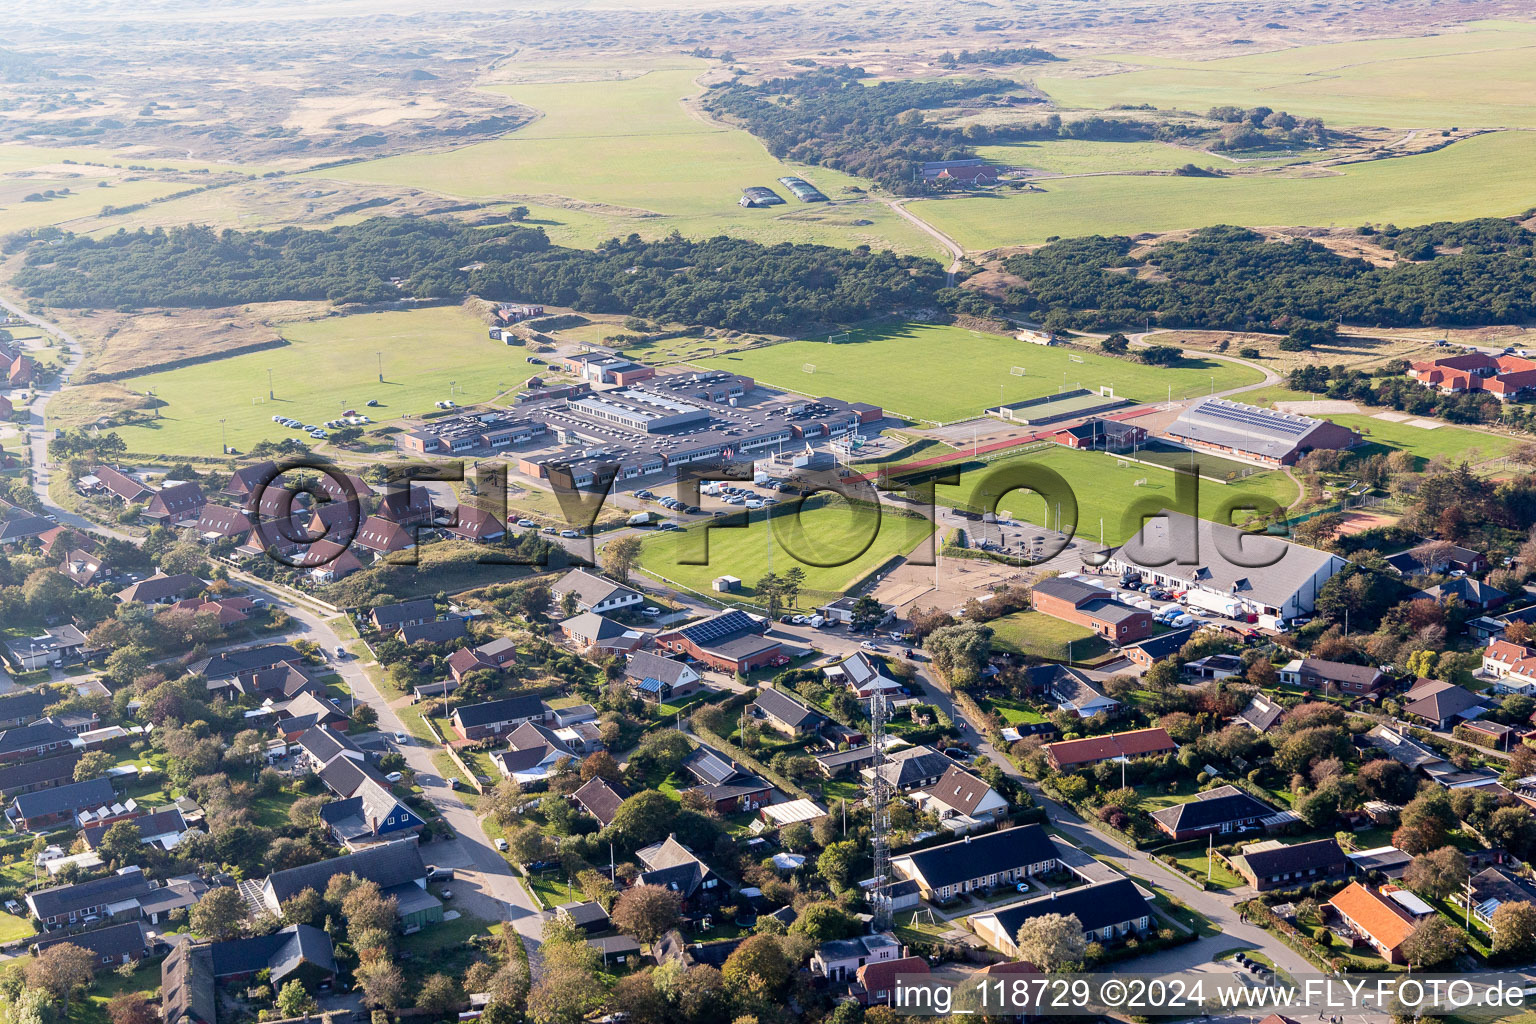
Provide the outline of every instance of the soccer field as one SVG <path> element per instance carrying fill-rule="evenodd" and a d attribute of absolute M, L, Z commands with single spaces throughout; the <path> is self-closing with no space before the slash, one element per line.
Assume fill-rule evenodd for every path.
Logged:
<path fill-rule="evenodd" d="M 1042 180 L 1041 191 L 916 201 L 909 209 L 971 250 L 1043 242 L 1048 238 L 1167 231 L 1218 224 L 1253 226 L 1293 225 L 1326 226 L 1392 222 L 1405 226 L 1440 221 L 1516 214 L 1531 206 L 1530 168 L 1536 161 L 1536 133 L 1522 131 L 1485 134 L 1427 154 L 1337 166 L 1322 174 L 1296 177 L 1278 173 L 1257 176 L 1203 177 L 1108 175 Z"/>
<path fill-rule="evenodd" d="M 1154 512 L 1161 507 L 1174 507 L 1175 477 L 1171 470 L 1121 460 L 1112 455 L 1053 446 L 988 464 L 986 468 L 964 472 L 958 485 L 938 485 L 935 490 L 937 503 L 990 510 L 1008 470 L 1026 463 L 1045 467 L 1060 475 L 1071 488 L 1077 503 L 1076 536 L 1097 543 L 1102 525 L 1105 542 L 1120 543 L 1134 532 L 1125 519 L 1131 510 Z M 1218 522 L 1230 522 L 1232 503 L 1259 496 L 1287 506 L 1298 498 L 1297 486 L 1281 472 L 1261 472 L 1228 486 L 1208 480 L 1199 480 L 1198 515 Z M 1047 508 L 1045 499 L 1035 492 L 1016 490 L 1004 495 L 997 507 L 1015 518 L 1054 529 L 1058 520 L 1058 508 Z M 1059 514 L 1064 526 L 1071 526 L 1071 507 L 1060 507 Z"/>
<path fill-rule="evenodd" d="M 724 574 L 741 578 L 743 587 L 733 596 L 749 601 L 757 601 L 755 583 L 770 571 L 780 574 L 798 565 L 807 576 L 797 605 L 807 609 L 840 595 L 847 587 L 891 557 L 909 553 L 931 531 L 927 519 L 891 514 L 874 515 L 866 508 L 856 508 L 838 499 L 831 504 L 806 510 L 801 516 L 780 514 L 773 529 L 755 512 L 747 529 L 722 528 L 718 522 L 708 532 L 708 565 L 681 564 L 700 553 L 698 536 L 706 527 L 693 527 L 680 533 L 654 533 L 644 542 L 641 566 L 663 578 L 708 595 L 729 598 L 712 592 L 711 581 Z"/>
<path fill-rule="evenodd" d="M 524 362 L 525 350 L 489 340 L 483 324 L 456 306 L 338 317 L 279 327 L 290 346 L 123 380 L 122 385 L 141 394 L 152 390 L 163 405 L 158 419 L 116 428 L 131 452 L 210 457 L 220 452 L 221 424 L 231 446 L 244 450 L 261 439 L 276 440 L 291 437 L 314 444 L 307 435 L 272 423 L 271 416 L 280 414 L 318 425 L 353 407 L 379 421 L 431 411 L 436 401 L 450 398 L 461 403 L 484 401 L 525 381 L 538 368 Z M 269 369 L 276 399 L 266 402 Z M 369 399 L 378 400 L 379 408 L 363 409 Z M 381 359 L 385 383 L 377 382 Z"/>
<path fill-rule="evenodd" d="M 1179 399 L 1259 382 L 1263 375 L 1247 366 L 1196 356 L 1175 367 L 1155 367 L 1075 349 L 1041 346 L 1001 336 L 941 325 L 909 324 L 850 333 L 845 342 L 795 341 L 702 361 L 705 365 L 751 376 L 759 381 L 812 395 L 875 403 L 899 417 L 947 423 L 980 415 L 986 407 L 1053 394 L 1065 388 L 1112 386 L 1117 396 L 1146 401 Z M 1012 375 L 1016 366 L 1026 371 L 1024 376 Z"/>
<path fill-rule="evenodd" d="M 751 134 L 692 116 L 681 101 L 702 91 L 693 79 L 708 66 L 690 60 L 685 66 L 653 70 L 632 78 L 487 86 L 542 114 L 537 120 L 500 139 L 443 152 L 407 154 L 315 172 L 317 177 L 415 188 L 474 199 L 545 197 L 530 209 L 531 223 L 546 225 L 552 237 L 566 244 L 587 246 L 632 232 L 660 238 L 675 229 L 694 238 L 724 233 L 774 243 L 786 241 L 871 246 L 936 257 L 943 253 L 932 239 L 884 205 L 845 189 L 870 187 L 868 182 L 824 168 L 796 166 L 773 158 Z M 839 204 L 801 204 L 775 180 L 787 174 L 804 176 Z M 746 210 L 736 205 L 745 186 L 766 185 L 786 200 L 785 205 Z M 577 202 L 577 210 L 561 208 L 559 197 Z"/>

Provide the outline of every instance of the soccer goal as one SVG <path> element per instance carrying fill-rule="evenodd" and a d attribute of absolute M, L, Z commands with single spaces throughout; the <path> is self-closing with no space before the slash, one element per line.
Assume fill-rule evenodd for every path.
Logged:
<path fill-rule="evenodd" d="M 815 364 L 811 363 L 804 363 L 802 366 L 802 372 L 809 374 L 814 374 L 816 370 Z"/>
<path fill-rule="evenodd" d="M 1116 459 L 1116 464 L 1118 468 L 1129 468 L 1129 461 L 1124 459 Z"/>
<path fill-rule="evenodd" d="M 1083 357 L 1079 355 L 1071 354 L 1069 357 L 1070 361 L 1074 363 L 1080 364 L 1084 363 Z"/>
<path fill-rule="evenodd" d="M 1019 377 L 1023 377 L 1027 375 L 1026 368 L 1022 366 L 1013 366 L 1010 371 L 1013 376 Z"/>
<path fill-rule="evenodd" d="M 850 338 L 850 332 L 842 332 L 829 335 L 828 342 L 833 344 L 847 342 Z"/>
<path fill-rule="evenodd" d="M 1140 478 L 1133 482 L 1133 487 L 1141 487 L 1146 486 L 1148 482 L 1148 478 Z"/>

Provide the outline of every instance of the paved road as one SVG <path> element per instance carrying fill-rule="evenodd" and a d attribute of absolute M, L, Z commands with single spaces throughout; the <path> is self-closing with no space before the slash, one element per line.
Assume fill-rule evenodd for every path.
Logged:
<path fill-rule="evenodd" d="M 940 243 L 950 254 L 952 258 L 947 270 L 947 285 L 953 286 L 965 252 L 964 248 L 954 239 L 919 217 L 906 208 L 905 199 L 886 199 L 886 204 L 897 214 Z"/>

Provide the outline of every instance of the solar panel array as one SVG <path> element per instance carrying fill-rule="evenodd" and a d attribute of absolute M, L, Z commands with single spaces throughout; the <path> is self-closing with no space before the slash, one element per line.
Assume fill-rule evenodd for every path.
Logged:
<path fill-rule="evenodd" d="M 688 763 L 688 770 L 702 781 L 717 785 L 727 782 L 737 774 L 736 768 L 733 762 L 713 750 L 701 747 L 694 752 Z"/>
<path fill-rule="evenodd" d="M 705 646 L 748 630 L 755 630 L 757 622 L 745 613 L 740 611 L 731 611 L 680 630 L 681 635 L 696 645 Z"/>
<path fill-rule="evenodd" d="M 1281 434 L 1291 437 L 1300 437 L 1315 427 L 1319 421 L 1310 418 L 1275 412 L 1252 406 L 1215 400 L 1202 403 L 1190 410 L 1191 414 L 1222 422 L 1240 430 L 1250 430 L 1271 434 Z"/>

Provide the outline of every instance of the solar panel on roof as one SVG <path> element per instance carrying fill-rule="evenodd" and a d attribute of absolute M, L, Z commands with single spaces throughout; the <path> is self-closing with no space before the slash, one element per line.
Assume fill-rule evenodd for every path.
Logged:
<path fill-rule="evenodd" d="M 689 766 L 689 770 L 700 777 L 716 784 L 722 784 L 737 774 L 733 763 L 711 750 L 699 748 Z"/>
<path fill-rule="evenodd" d="M 754 625 L 753 620 L 743 612 L 734 611 L 685 628 L 681 634 L 696 644 L 704 645 L 733 633 L 750 628 Z"/>

